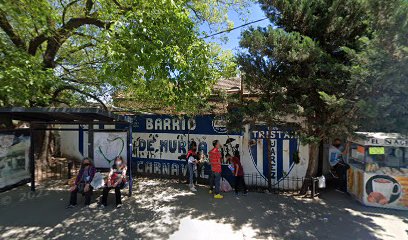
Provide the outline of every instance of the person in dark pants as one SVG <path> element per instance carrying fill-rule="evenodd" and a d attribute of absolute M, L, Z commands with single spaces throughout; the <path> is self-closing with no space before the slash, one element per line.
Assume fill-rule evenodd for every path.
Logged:
<path fill-rule="evenodd" d="M 209 158 L 211 166 L 212 173 L 212 177 L 210 177 L 210 193 L 212 193 L 212 186 L 216 185 L 215 186 L 214 198 L 217 199 L 222 199 L 223 197 L 220 193 L 220 182 L 222 169 L 221 166 L 221 154 L 219 150 L 221 146 L 218 140 L 214 140 L 213 143 L 214 148 L 209 152 Z"/>
<path fill-rule="evenodd" d="M 121 197 L 121 189 L 123 188 L 126 181 L 126 174 L 127 168 L 125 163 L 122 157 L 118 156 L 115 160 L 115 163 L 110 170 L 106 184 L 105 188 L 104 186 L 101 202 L 100 207 L 103 208 L 107 206 L 107 200 L 109 192 L 111 189 L 115 189 L 115 193 L 116 205 L 117 208 L 121 208 L 122 204 Z"/>
<path fill-rule="evenodd" d="M 350 168 L 349 165 L 342 160 L 341 159 L 334 167 L 334 169 L 338 178 L 337 179 L 336 189 L 342 192 L 346 193 L 347 191 L 347 170 Z"/>
<path fill-rule="evenodd" d="M 192 192 L 196 192 L 197 191 L 194 185 L 194 171 L 196 166 L 197 160 L 197 154 L 196 150 L 197 144 L 193 141 L 190 146 L 190 148 L 188 152 L 186 157 L 188 162 L 188 166 L 189 182 L 189 187 Z"/>
<path fill-rule="evenodd" d="M 350 166 L 348 164 L 344 162 L 344 160 L 343 156 L 347 156 L 348 145 L 344 149 L 342 146 L 342 142 L 340 139 L 336 138 L 333 142 L 329 149 L 329 162 L 334 172 L 336 186 L 336 190 L 343 192 L 347 192 L 347 170 Z"/>
<path fill-rule="evenodd" d="M 238 154 L 235 154 L 233 158 L 231 155 L 227 154 L 226 157 L 233 165 L 234 171 L 233 169 L 233 173 L 235 177 L 235 195 L 238 195 L 240 190 L 242 190 L 244 196 L 245 195 L 246 195 L 248 191 L 247 192 L 247 187 L 245 183 L 244 177 L 244 173 L 243 168 L 241 164 L 240 159 Z"/>
<path fill-rule="evenodd" d="M 90 205 L 93 189 L 91 185 L 90 184 L 92 181 L 96 172 L 96 170 L 93 164 L 89 158 L 84 158 L 82 161 L 80 169 L 75 181 L 74 186 L 71 187 L 70 192 L 70 200 L 69 204 L 66 208 L 72 208 L 76 206 L 77 204 L 77 192 L 82 193 L 85 197 L 85 205 L 88 206 Z"/>

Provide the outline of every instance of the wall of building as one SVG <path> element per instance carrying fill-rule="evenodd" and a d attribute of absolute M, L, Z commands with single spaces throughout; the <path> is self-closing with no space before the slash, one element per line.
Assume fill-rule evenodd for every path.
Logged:
<path fill-rule="evenodd" d="M 245 126 L 244 131 L 237 133 L 228 133 L 223 118 L 216 116 L 198 116 L 190 119 L 166 115 L 142 115 L 134 118 L 132 148 L 132 170 L 141 174 L 151 174 L 167 176 L 178 176 L 186 173 L 186 161 L 178 158 L 182 155 L 187 153 L 188 143 L 194 140 L 198 145 L 198 150 L 208 156 L 208 152 L 212 149 L 212 140 L 219 140 L 222 145 L 222 154 L 228 153 L 232 154 L 236 151 L 240 152 L 242 164 L 246 175 L 253 175 L 252 179 L 247 177 L 247 183 L 261 185 L 267 185 L 268 165 L 268 153 L 272 156 L 272 185 L 282 184 L 282 179 L 304 177 L 306 171 L 308 159 L 308 147 L 301 145 L 297 139 L 291 136 L 285 130 L 274 128 L 268 130 L 266 126 Z M 64 155 L 81 157 L 87 155 L 87 131 L 82 132 L 67 132 L 61 131 L 61 150 Z M 293 159 L 293 153 L 299 151 L 300 163 L 296 165 Z M 285 183 L 285 187 L 297 188 L 295 181 Z M 271 138 L 271 148 L 268 152 L 267 137 Z M 227 165 L 225 164 L 222 170 L 228 173 Z M 105 155 L 107 159 L 112 157 L 107 151 Z M 83 150 L 81 154 L 80 148 L 81 144 Z"/>

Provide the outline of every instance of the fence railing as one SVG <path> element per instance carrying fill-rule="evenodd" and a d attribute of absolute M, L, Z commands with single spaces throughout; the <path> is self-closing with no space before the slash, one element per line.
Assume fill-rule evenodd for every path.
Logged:
<path fill-rule="evenodd" d="M 314 178 L 296 177 L 285 176 L 278 180 L 271 178 L 271 186 L 270 193 L 281 194 L 288 193 L 293 194 L 297 194 L 299 193 L 304 182 L 309 186 L 308 190 L 307 195 L 313 198 L 318 195 L 318 179 Z M 258 173 L 251 173 L 249 174 L 244 174 L 244 179 L 248 189 L 251 191 L 264 191 L 269 190 L 268 183 L 268 179 L 264 176 Z M 183 172 L 183 174 L 175 175 L 167 175 L 151 173 L 138 173 L 134 172 L 133 175 L 135 179 L 142 177 L 166 179 L 177 179 L 181 182 L 188 183 L 188 172 Z M 203 184 L 209 184 L 209 177 L 212 171 L 202 171 L 199 177 L 196 172 L 195 174 L 194 181 Z M 232 172 L 223 172 L 222 177 L 226 179 L 234 189 L 235 182 Z"/>
<path fill-rule="evenodd" d="M 278 194 L 298 194 L 304 182 L 309 186 L 307 195 L 314 197 L 318 194 L 318 182 L 317 178 L 293 177 L 285 176 L 278 180 L 276 179 L 271 179 L 271 189 L 269 189 L 268 183 L 268 179 L 264 176 L 258 173 L 252 173 L 248 174 L 244 174 L 244 179 L 248 189 L 251 191 L 263 191 L 270 190 L 271 193 Z M 69 179 L 77 174 L 79 170 L 79 164 L 69 160 L 63 161 L 56 161 L 46 165 L 36 164 L 35 173 L 35 178 L 36 182 L 51 180 L 58 180 Z M 181 182 L 188 182 L 188 172 L 183 172 L 183 174 L 175 175 L 168 175 L 149 173 L 139 173 L 133 172 L 132 175 L 134 179 L 141 177 L 172 179 L 177 179 Z M 211 171 L 205 171 L 203 170 L 199 176 L 195 172 L 195 181 L 201 184 L 208 184 Z M 233 188 L 235 185 L 234 177 L 232 172 L 222 172 L 222 177 L 226 179 Z"/>
<path fill-rule="evenodd" d="M 35 181 L 38 182 L 46 181 L 51 180 L 57 180 L 70 179 L 71 177 L 76 175 L 79 170 L 79 164 L 75 164 L 73 161 L 67 160 L 58 160 L 56 161 L 50 162 L 45 164 L 38 161 L 36 161 L 35 170 L 34 175 L 35 173 Z"/>

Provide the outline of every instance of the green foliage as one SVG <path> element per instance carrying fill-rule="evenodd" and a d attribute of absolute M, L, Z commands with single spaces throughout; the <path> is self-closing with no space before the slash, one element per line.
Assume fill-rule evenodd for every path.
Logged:
<path fill-rule="evenodd" d="M 50 96 L 43 93 L 53 88 L 56 80 L 53 74 L 52 70 L 42 70 L 42 63 L 35 58 L 24 52 L 14 50 L 3 45 L 3 42 L 0 42 L 0 46 L 4 49 L 0 54 L 0 106 L 10 105 L 19 106 L 30 106 L 34 103 L 39 105 L 43 105 L 47 103 Z"/>
<path fill-rule="evenodd" d="M 297 133 L 310 140 L 317 140 L 342 133 L 353 124 L 342 124 L 342 119 L 347 118 L 348 113 L 352 108 L 355 95 L 355 88 L 359 80 L 351 77 L 357 69 L 354 62 L 354 53 L 361 48 L 360 42 L 356 36 L 362 36 L 366 35 L 365 21 L 366 17 L 363 13 L 364 6 L 358 1 L 347 1 L 347 4 L 341 5 L 336 1 L 329 5 L 320 1 L 297 1 L 293 3 L 286 1 L 273 1 L 273 4 L 264 2 L 263 8 L 277 27 L 250 29 L 242 34 L 241 46 L 248 50 L 238 55 L 238 61 L 245 76 L 244 80 L 247 86 L 254 92 L 260 93 L 260 99 L 251 103 L 259 105 L 263 110 L 256 115 L 259 119 L 274 125 L 279 124 L 284 124 L 289 121 L 292 126 L 296 125 Z M 351 15 L 361 20 L 348 25 Z M 349 29 L 343 30 L 347 24 Z"/>
<path fill-rule="evenodd" d="M 401 0 L 393 0 L 389 1 L 371 1 L 370 6 L 372 18 L 372 27 L 374 30 L 374 38 L 369 42 L 367 51 L 361 54 L 361 58 L 367 70 L 364 77 L 367 79 L 367 94 L 361 98 L 359 109 L 362 115 L 360 124 L 363 130 L 408 133 L 408 110 L 406 102 L 408 98 L 408 2 Z"/>
<path fill-rule="evenodd" d="M 352 134 L 355 130 L 407 132 L 408 127 L 407 118 L 408 110 L 406 103 L 408 90 L 407 67 L 408 15 L 407 1 L 400 0 L 384 1 L 340 0 L 329 1 L 313 0 L 262 0 L 261 4 L 273 25 L 266 28 L 251 29 L 244 32 L 240 44 L 244 50 L 237 56 L 237 61 L 241 68 L 245 85 L 260 98 L 240 102 L 240 115 L 234 116 L 237 106 L 230 117 L 235 125 L 239 122 L 253 120 L 263 121 L 270 125 L 285 125 L 297 130 L 297 134 L 307 142 L 318 142 L 324 139 Z"/>
<path fill-rule="evenodd" d="M 219 77 L 233 75 L 235 68 L 231 53 L 221 51 L 219 47 L 204 42 L 199 36 L 198 25 L 204 22 L 221 27 L 226 21 L 227 10 L 234 6 L 244 6 L 246 1 L 230 0 L 221 2 L 212 0 L 197 1 L 177 0 L 146 0 L 142 1 L 124 0 L 23 0 L 21 1 L 0 1 L 0 46 L 1 68 L 4 72 L 0 78 L 2 82 L 0 97 L 0 106 L 25 105 L 23 106 L 50 105 L 62 103 L 70 105 L 84 104 L 85 100 L 109 102 L 113 96 L 121 96 L 140 105 L 135 106 L 131 104 L 124 107 L 148 110 L 153 107 L 171 107 L 177 111 L 193 110 L 203 104 L 210 91 L 210 87 Z M 27 90 L 15 86 L 27 82 Z"/>
<path fill-rule="evenodd" d="M 340 0 L 327 1 L 315 0 L 261 0 L 261 6 L 272 22 L 272 26 L 265 28 L 251 29 L 243 33 L 240 45 L 245 49 L 236 57 L 244 76 L 245 85 L 254 93 L 259 95 L 258 99 L 241 102 L 241 119 L 255 119 L 273 125 L 286 125 L 297 130 L 297 134 L 308 142 L 318 142 L 323 139 L 348 135 L 357 129 L 374 130 L 401 130 L 403 125 L 407 126 L 406 119 L 408 111 L 405 104 L 400 104 L 407 100 L 407 23 L 407 2 L 402 0 L 384 1 Z"/>

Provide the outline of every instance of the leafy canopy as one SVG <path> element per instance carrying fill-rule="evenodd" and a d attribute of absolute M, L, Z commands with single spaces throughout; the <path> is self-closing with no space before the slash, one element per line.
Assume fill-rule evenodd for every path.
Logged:
<path fill-rule="evenodd" d="M 80 105 L 91 99 L 105 103 L 121 97 L 138 103 L 137 108 L 167 107 L 171 106 L 177 110 L 194 109 L 197 103 L 201 103 L 209 93 L 209 86 L 221 76 L 233 74 L 234 68 L 230 53 L 222 52 L 220 48 L 204 42 L 199 36 L 199 24 L 206 22 L 217 27 L 222 27 L 225 23 L 227 9 L 233 6 L 243 6 L 248 1 L 229 0 L 225 1 L 207 0 L 194 1 L 178 0 L 146 0 L 140 1 L 122 0 L 34 0 L 8 1 L 0 0 L 0 67 L 2 71 L 0 75 L 0 106 L 42 106 L 59 104 Z"/>
<path fill-rule="evenodd" d="M 360 121 L 363 109 L 360 104 L 366 101 L 363 97 L 369 95 L 369 85 L 366 78 L 368 72 L 364 56 L 370 42 L 374 39 L 377 32 L 373 23 L 374 15 L 368 2 L 361 0 L 335 0 L 331 1 L 311 0 L 298 0 L 294 1 L 282 0 L 269 1 L 263 0 L 260 4 L 270 19 L 272 25 L 266 28 L 251 29 L 242 33 L 241 47 L 245 50 L 238 55 L 238 62 L 244 75 L 244 80 L 249 89 L 258 94 L 260 99 L 244 102 L 243 109 L 249 119 L 259 119 L 272 124 L 289 125 L 308 141 L 316 142 L 332 137 L 337 137 L 353 132 Z"/>

